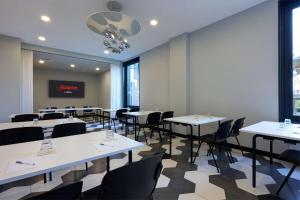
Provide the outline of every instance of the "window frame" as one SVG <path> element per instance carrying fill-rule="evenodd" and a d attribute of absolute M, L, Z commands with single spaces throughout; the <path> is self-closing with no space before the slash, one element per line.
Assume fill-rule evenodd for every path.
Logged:
<path fill-rule="evenodd" d="M 294 112 L 293 103 L 293 47 L 292 43 L 293 38 L 292 31 L 292 10 L 300 6 L 300 0 L 280 0 L 279 3 L 278 21 L 279 21 L 278 31 L 279 37 L 279 46 L 278 50 L 279 56 L 279 121 L 284 121 L 285 118 L 291 119 L 295 123 L 300 123 L 300 116 L 295 116 L 293 110 Z"/>
<path fill-rule="evenodd" d="M 127 107 L 140 107 L 140 105 L 137 106 L 133 105 L 128 105 L 127 98 L 127 79 L 128 81 L 127 70 L 128 66 L 133 65 L 131 64 L 139 63 L 138 71 L 139 79 L 139 105 L 140 103 L 140 58 L 138 57 L 127 61 L 123 63 L 123 98 L 124 106 Z"/>

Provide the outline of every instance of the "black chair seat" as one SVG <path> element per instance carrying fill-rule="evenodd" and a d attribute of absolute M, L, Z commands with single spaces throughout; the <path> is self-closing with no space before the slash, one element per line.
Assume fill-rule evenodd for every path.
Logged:
<path fill-rule="evenodd" d="M 297 165 L 300 165 L 300 151 L 291 149 L 285 151 L 279 155 L 279 159 L 280 159 L 293 163 Z"/>

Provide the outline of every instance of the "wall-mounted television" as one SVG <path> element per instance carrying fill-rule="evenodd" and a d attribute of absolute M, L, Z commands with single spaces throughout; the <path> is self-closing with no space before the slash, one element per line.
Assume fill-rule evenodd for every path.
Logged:
<path fill-rule="evenodd" d="M 49 80 L 49 97 L 53 97 L 72 98 L 84 98 L 85 90 L 85 83 L 83 82 L 68 81 L 54 80 Z"/>

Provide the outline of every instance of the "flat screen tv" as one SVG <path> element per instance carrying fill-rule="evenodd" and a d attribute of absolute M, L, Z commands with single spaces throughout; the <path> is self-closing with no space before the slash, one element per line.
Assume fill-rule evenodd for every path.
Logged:
<path fill-rule="evenodd" d="M 53 97 L 72 98 L 84 98 L 85 90 L 85 86 L 84 82 L 67 81 L 55 80 L 49 80 L 49 97 Z"/>

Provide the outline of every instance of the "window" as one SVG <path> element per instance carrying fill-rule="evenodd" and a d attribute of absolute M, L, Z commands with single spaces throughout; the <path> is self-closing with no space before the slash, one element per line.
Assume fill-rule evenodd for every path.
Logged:
<path fill-rule="evenodd" d="M 290 118 L 294 122 L 300 122 L 300 1 L 290 0 L 281 0 L 279 4 L 279 60 L 279 115 L 280 121 L 282 121 L 286 118 Z"/>
<path fill-rule="evenodd" d="M 137 58 L 126 62 L 123 64 L 124 70 L 123 75 L 124 73 L 124 103 L 126 107 L 138 107 L 140 106 L 140 102 L 139 73 L 139 58 Z"/>

